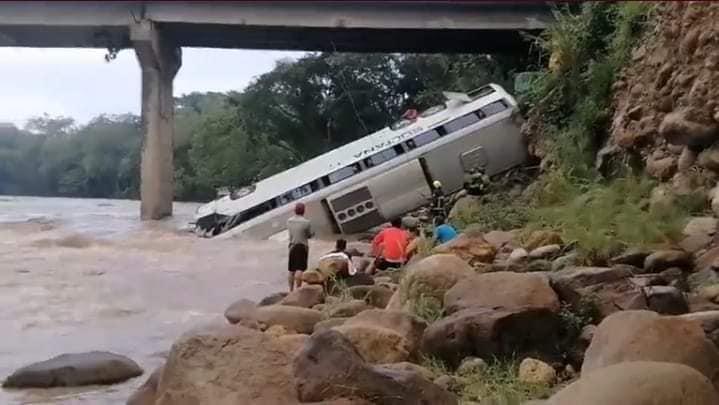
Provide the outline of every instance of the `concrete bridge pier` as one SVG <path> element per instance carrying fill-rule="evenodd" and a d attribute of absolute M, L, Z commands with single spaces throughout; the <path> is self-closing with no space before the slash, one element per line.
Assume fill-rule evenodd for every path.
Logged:
<path fill-rule="evenodd" d="M 174 134 L 174 113 L 173 80 L 181 65 L 181 48 L 163 37 L 161 30 L 152 21 L 142 20 L 130 26 L 130 36 L 142 73 L 142 124 L 144 133 L 141 163 L 141 219 L 146 220 L 155 220 L 172 215 L 174 190 L 173 142 Z"/>

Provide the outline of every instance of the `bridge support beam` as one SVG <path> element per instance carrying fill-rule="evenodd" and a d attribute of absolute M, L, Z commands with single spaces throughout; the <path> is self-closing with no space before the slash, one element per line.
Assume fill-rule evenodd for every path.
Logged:
<path fill-rule="evenodd" d="M 142 124 L 144 133 L 141 166 L 141 219 L 146 220 L 155 220 L 172 215 L 174 191 L 173 143 L 174 133 L 174 113 L 173 80 L 181 65 L 181 49 L 165 39 L 155 23 L 146 20 L 131 24 L 130 36 L 142 73 Z"/>

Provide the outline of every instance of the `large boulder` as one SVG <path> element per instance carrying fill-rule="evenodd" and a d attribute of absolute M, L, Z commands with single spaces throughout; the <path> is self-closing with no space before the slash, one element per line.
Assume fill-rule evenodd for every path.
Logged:
<path fill-rule="evenodd" d="M 244 327 L 227 325 L 223 327 L 213 326 L 199 329 L 184 335 L 174 343 L 159 382 L 157 405 L 224 404 L 297 404 L 292 383 L 291 362 L 295 349 L 289 349 L 276 338 L 264 333 Z"/>
<path fill-rule="evenodd" d="M 313 333 L 318 333 L 322 331 L 330 329 L 344 324 L 350 318 L 346 317 L 340 318 L 330 318 L 319 322 L 314 326 Z"/>
<path fill-rule="evenodd" d="M 473 307 L 500 308 L 514 309 L 527 307 L 540 308 L 545 308 L 553 312 L 559 311 L 560 304 L 557 296 L 545 275 L 536 273 L 495 272 L 475 275 L 459 280 L 444 296 L 444 310 L 449 314 Z"/>
<path fill-rule="evenodd" d="M 348 324 L 346 321 L 343 325 L 332 328 L 332 329 L 341 333 L 352 343 L 362 358 L 367 362 L 373 364 L 393 363 L 406 361 L 410 359 L 411 349 L 409 342 L 401 335 L 395 331 L 387 328 L 366 324 Z"/>
<path fill-rule="evenodd" d="M 635 309 L 648 309 L 646 298 L 640 286 L 632 281 L 632 272 L 623 266 L 617 266 L 612 268 L 594 267 L 571 267 L 550 274 L 550 281 L 560 299 L 573 305 L 580 305 L 583 300 L 592 302 L 597 308 L 601 316 L 607 316 L 617 311 Z"/>
<path fill-rule="evenodd" d="M 453 222 L 460 219 L 468 213 L 470 213 L 480 209 L 481 205 L 481 198 L 476 196 L 466 195 L 465 196 L 458 198 L 450 210 L 448 215 L 448 219 Z"/>
<path fill-rule="evenodd" d="M 311 285 L 323 285 L 328 281 L 328 276 L 317 269 L 311 269 L 306 271 L 302 275 L 302 279 L 303 283 Z"/>
<path fill-rule="evenodd" d="M 710 247 L 710 248 L 700 255 L 697 259 L 695 265 L 695 271 L 701 271 L 709 269 L 719 269 L 719 245 Z M 719 192 L 719 187 L 717 189 Z"/>
<path fill-rule="evenodd" d="M 433 381 L 436 377 L 434 373 L 430 370 L 424 367 L 414 363 L 408 362 L 399 362 L 397 363 L 391 363 L 383 364 L 379 365 L 382 369 L 415 372 L 421 376 L 428 381 Z"/>
<path fill-rule="evenodd" d="M 610 259 L 610 264 L 615 265 L 628 265 L 636 267 L 643 267 L 646 257 L 650 255 L 652 252 L 644 249 L 636 248 L 631 248 L 623 253 Z"/>
<path fill-rule="evenodd" d="M 687 278 L 687 282 L 690 289 L 697 290 L 705 286 L 709 286 L 719 284 L 719 273 L 712 268 L 706 268 L 706 269 L 698 271 L 689 275 Z"/>
<path fill-rule="evenodd" d="M 243 322 L 245 326 L 250 326 L 250 323 L 256 322 L 256 316 L 257 306 L 253 301 L 246 299 L 241 299 L 234 302 L 225 310 L 224 315 L 228 322 L 232 324 Z"/>
<path fill-rule="evenodd" d="M 675 316 L 662 316 L 650 311 L 624 311 L 613 314 L 602 321 L 596 330 L 590 345 L 585 354 L 582 370 L 583 374 L 618 363 L 633 361 L 656 361 L 682 364 L 695 368 L 712 381 L 715 385 L 719 384 L 719 351 L 707 338 L 701 326 L 698 322 Z"/>
<path fill-rule="evenodd" d="M 697 371 L 684 365 L 660 362 L 646 362 L 642 361 L 621 363 L 596 370 L 585 375 L 556 394 L 548 401 L 548 405 L 607 405 L 611 404 L 632 405 L 711 405 L 719 403 L 719 396 L 708 379 Z"/>
<path fill-rule="evenodd" d="M 681 109 L 667 114 L 663 119 L 659 127 L 659 134 L 667 140 L 671 144 L 689 146 L 695 148 L 703 148 L 712 144 L 717 138 L 719 134 L 719 130 L 716 125 L 709 125 L 692 120 L 690 111 L 685 109 Z"/>
<path fill-rule="evenodd" d="M 548 245 L 536 248 L 529 252 L 528 257 L 533 260 L 552 258 L 556 257 L 562 250 L 561 246 L 557 244 Z"/>
<path fill-rule="evenodd" d="M 63 354 L 42 362 L 34 363 L 19 369 L 12 373 L 3 383 L 3 388 L 41 388 L 115 384 L 142 375 L 144 371 L 134 361 L 124 356 L 108 352 L 94 351 L 92 352 Z"/>
<path fill-rule="evenodd" d="M 394 292 L 385 308 L 387 310 L 399 311 L 402 310 L 402 305 L 400 291 L 399 289 Z"/>
<path fill-rule="evenodd" d="M 363 300 L 358 300 L 356 299 L 348 301 L 339 303 L 334 305 L 329 309 L 328 314 L 330 318 L 348 318 L 356 315 L 362 312 L 374 308 L 369 305 Z"/>
<path fill-rule="evenodd" d="M 563 242 L 561 236 L 557 232 L 544 230 L 538 230 L 532 232 L 528 237 L 524 244 L 527 251 L 531 251 L 542 246 L 553 245 L 557 244 L 562 246 Z"/>
<path fill-rule="evenodd" d="M 441 254 L 454 254 L 473 266 L 482 263 L 492 263 L 497 253 L 497 248 L 493 245 L 489 243 L 480 235 L 472 235 L 465 233 L 460 235 L 448 242 L 438 246 L 434 249 L 434 253 Z"/>
<path fill-rule="evenodd" d="M 362 285 L 349 288 L 349 291 L 353 298 L 363 300 L 368 304 L 374 307 L 381 308 L 385 308 L 389 302 L 395 291 L 391 288 L 389 284 L 378 284 L 366 286 Z"/>
<path fill-rule="evenodd" d="M 711 310 L 709 311 L 704 311 L 685 314 L 680 318 L 698 322 L 699 322 L 707 337 L 719 348 L 719 310 Z"/>
<path fill-rule="evenodd" d="M 267 296 L 258 302 L 257 306 L 262 306 L 273 305 L 281 302 L 288 294 L 288 292 L 277 292 Z"/>
<path fill-rule="evenodd" d="M 368 365 L 357 352 L 350 341 L 338 331 L 329 330 L 313 335 L 305 346 L 295 358 L 293 364 L 293 372 L 296 392 L 301 402 L 317 402 L 349 397 L 358 397 L 379 405 L 413 405 L 417 404 L 454 405 L 458 403 L 457 398 L 452 394 L 439 388 L 416 371 L 392 369 Z"/>
<path fill-rule="evenodd" d="M 165 366 L 157 367 L 150 376 L 128 399 L 126 405 L 154 405 L 157 398 L 157 389 L 159 384 L 159 380 Z"/>
<path fill-rule="evenodd" d="M 381 284 L 370 287 L 368 294 L 364 298 L 367 303 L 372 306 L 379 308 L 386 308 L 398 286 L 397 285 Z"/>
<path fill-rule="evenodd" d="M 315 324 L 323 319 L 322 312 L 311 309 L 282 305 L 272 305 L 270 306 L 258 307 L 255 313 L 256 320 L 267 327 L 275 325 L 280 325 L 284 327 L 288 330 L 306 334 L 311 334 Z"/>
<path fill-rule="evenodd" d="M 671 286 L 650 286 L 644 288 L 644 292 L 649 309 L 658 313 L 668 315 L 679 315 L 689 312 L 689 305 L 683 293 L 675 287 Z"/>
<path fill-rule="evenodd" d="M 413 355 L 419 348 L 423 334 L 427 326 L 425 321 L 417 317 L 407 313 L 399 311 L 373 309 L 362 312 L 354 317 L 347 319 L 345 325 L 366 325 L 384 328 L 391 330 L 403 337 L 407 342 L 409 352 Z"/>
<path fill-rule="evenodd" d="M 669 180 L 676 171 L 678 158 L 675 156 L 666 154 L 658 150 L 648 156 L 646 161 L 645 170 L 648 175 L 654 178 L 664 181 Z"/>
<path fill-rule="evenodd" d="M 308 284 L 296 289 L 288 294 L 281 302 L 282 305 L 286 305 L 307 308 L 311 308 L 316 305 L 323 303 L 324 301 L 325 294 L 323 286 L 319 285 L 314 285 Z"/>
<path fill-rule="evenodd" d="M 683 233 L 686 236 L 697 235 L 701 235 L 712 236 L 716 233 L 719 226 L 719 219 L 712 217 L 693 217 L 687 224 L 684 228 Z"/>
<path fill-rule="evenodd" d="M 475 274 L 471 266 L 456 255 L 448 254 L 437 254 L 425 258 L 418 261 L 409 266 L 404 278 L 400 284 L 400 299 L 403 306 L 410 301 L 415 301 L 423 297 L 433 298 L 441 303 L 447 290 L 454 286 L 459 280 Z"/>
<path fill-rule="evenodd" d="M 427 355 L 438 357 L 454 367 L 458 366 L 461 360 L 469 355 L 489 359 L 498 356 L 509 356 L 525 354 L 544 353 L 550 355 L 555 354 L 559 321 L 557 314 L 546 308 L 527 308 L 497 309 L 476 307 L 459 311 L 428 326 L 422 340 L 422 352 Z"/>
<path fill-rule="evenodd" d="M 690 268 L 692 265 L 692 257 L 690 253 L 680 250 L 660 250 L 653 253 L 646 257 L 644 264 L 644 271 L 655 273 L 665 270 L 669 268 L 676 267 L 684 269 Z"/>
<path fill-rule="evenodd" d="M 494 230 L 487 233 L 483 236 L 485 240 L 499 250 L 506 246 L 510 246 L 514 243 L 516 236 L 516 232 Z"/>
<path fill-rule="evenodd" d="M 520 364 L 518 372 L 518 381 L 528 384 L 535 384 L 550 385 L 554 383 L 557 377 L 557 374 L 554 368 L 548 364 L 539 360 L 531 358 L 525 358 Z"/>

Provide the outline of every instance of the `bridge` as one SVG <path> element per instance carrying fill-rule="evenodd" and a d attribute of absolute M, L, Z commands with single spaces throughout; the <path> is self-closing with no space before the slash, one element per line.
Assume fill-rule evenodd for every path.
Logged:
<path fill-rule="evenodd" d="M 553 19 L 549 4 L 525 1 L 385 1 L 381 2 L 353 1 L 332 2 L 314 1 L 233 2 L 185 1 L 170 2 L 148 1 L 105 2 L 99 1 L 61 2 L 0 2 L 0 47 L 53 47 L 106 48 L 112 54 L 122 49 L 134 49 L 142 72 L 142 116 L 144 135 L 141 170 L 141 218 L 158 219 L 172 214 L 173 189 L 173 131 L 174 123 L 173 80 L 181 65 L 181 47 L 191 47 L 332 51 L 349 52 L 498 52 L 527 48 L 521 33 L 535 33 L 545 28 Z"/>

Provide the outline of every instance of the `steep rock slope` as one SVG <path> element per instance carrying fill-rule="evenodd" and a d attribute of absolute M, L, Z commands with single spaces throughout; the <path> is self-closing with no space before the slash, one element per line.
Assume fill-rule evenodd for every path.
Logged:
<path fill-rule="evenodd" d="M 649 176 L 671 183 L 675 192 L 684 193 L 701 188 L 710 189 L 716 184 L 719 171 L 719 145 L 715 144 L 719 137 L 719 3 L 703 2 L 668 2 L 657 5 L 654 28 L 634 51 L 630 62 L 613 86 L 615 112 L 612 123 L 610 143 L 626 153 L 642 157 Z"/>

